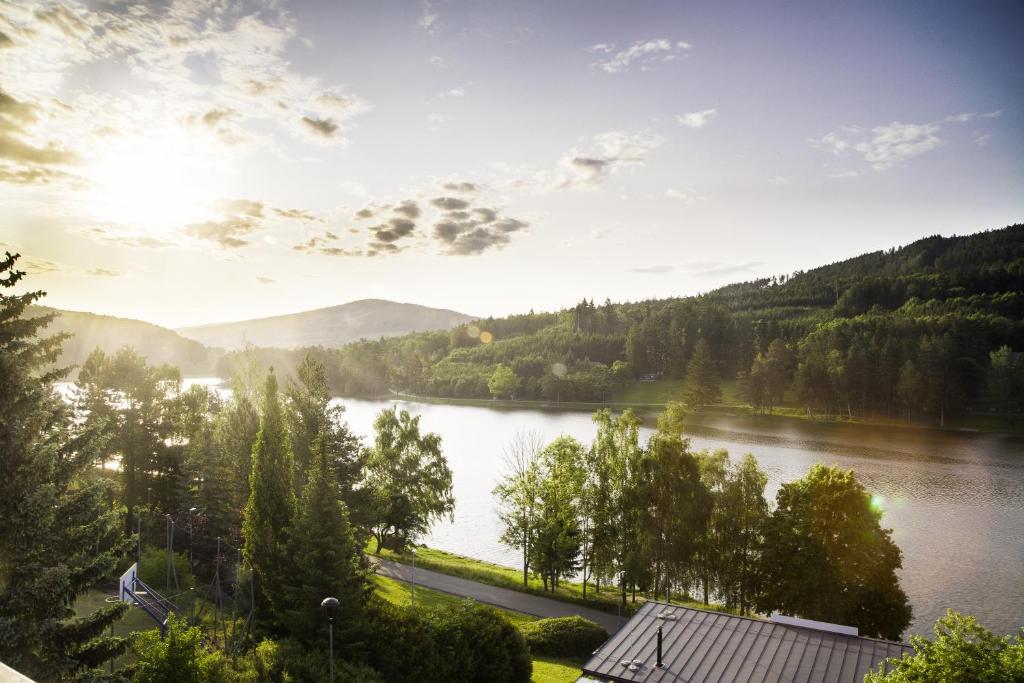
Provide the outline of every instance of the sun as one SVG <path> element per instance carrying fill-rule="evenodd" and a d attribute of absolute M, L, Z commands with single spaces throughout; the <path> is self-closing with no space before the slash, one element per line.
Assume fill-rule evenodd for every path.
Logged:
<path fill-rule="evenodd" d="M 108 146 L 88 170 L 90 203 L 95 218 L 159 236 L 169 236 L 185 225 L 204 219 L 220 185 L 215 160 L 197 142 L 181 132 L 168 131 L 141 137 L 122 138 Z"/>

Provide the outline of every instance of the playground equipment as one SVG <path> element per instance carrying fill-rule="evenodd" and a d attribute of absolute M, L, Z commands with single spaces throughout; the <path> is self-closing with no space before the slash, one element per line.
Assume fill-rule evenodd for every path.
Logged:
<path fill-rule="evenodd" d="M 178 607 L 169 600 L 165 598 L 138 577 L 138 564 L 134 563 L 120 578 L 119 585 L 119 597 L 121 601 L 128 602 L 140 607 L 155 621 L 161 630 L 161 636 L 166 634 L 168 616 L 173 612 L 178 611 Z"/>

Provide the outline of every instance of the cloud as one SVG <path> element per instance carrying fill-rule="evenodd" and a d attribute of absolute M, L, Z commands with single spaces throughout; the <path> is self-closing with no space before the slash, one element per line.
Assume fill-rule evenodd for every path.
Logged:
<path fill-rule="evenodd" d="M 228 120 L 238 114 L 234 110 L 226 108 L 224 109 L 212 109 L 204 113 L 199 119 L 202 124 L 211 127 L 215 127 L 222 122 Z"/>
<path fill-rule="evenodd" d="M 433 55 L 427 59 L 427 63 L 436 68 L 442 69 L 447 67 L 447 61 L 442 57 L 437 55 Z"/>
<path fill-rule="evenodd" d="M 242 239 L 261 227 L 259 223 L 253 220 L 242 217 L 230 217 L 221 220 L 207 221 L 188 225 L 184 230 L 185 234 L 201 240 L 211 241 L 226 249 L 236 249 L 248 245 L 250 240 Z"/>
<path fill-rule="evenodd" d="M 689 43 L 661 38 L 657 39 L 637 41 L 628 47 L 613 54 L 610 58 L 596 62 L 593 65 L 608 73 L 621 73 L 629 70 L 634 66 L 638 66 L 642 70 L 649 70 L 657 62 L 675 61 L 686 51 L 692 47 Z M 614 45 L 604 44 L 597 44 L 587 49 L 591 52 L 609 54 L 615 49 Z"/>
<path fill-rule="evenodd" d="M 679 200 L 687 205 L 691 205 L 700 200 L 703 199 L 693 188 L 671 188 L 665 191 L 665 196 L 669 198 Z"/>
<path fill-rule="evenodd" d="M 120 271 L 111 269 L 97 267 L 97 268 L 88 269 L 87 274 L 101 277 L 118 277 L 124 274 Z"/>
<path fill-rule="evenodd" d="M 961 113 L 945 117 L 944 122 L 959 123 L 969 122 L 980 118 L 985 119 L 990 119 L 999 117 L 1003 113 L 1003 109 L 998 110 L 986 113 L 979 113 L 973 112 Z"/>
<path fill-rule="evenodd" d="M 278 217 L 294 220 L 309 222 L 325 222 L 323 219 L 312 213 L 303 209 L 291 208 L 282 208 L 276 207 L 272 210 Z"/>
<path fill-rule="evenodd" d="M 417 219 L 420 215 L 421 211 L 417 203 L 413 200 L 404 200 L 397 205 L 393 210 L 394 212 L 402 215 L 409 219 Z"/>
<path fill-rule="evenodd" d="M 425 0 L 420 3 L 421 7 L 421 12 L 417 20 L 417 28 L 422 31 L 432 34 L 436 32 L 440 26 L 439 21 L 439 14 L 433 11 L 432 4 L 429 0 Z"/>
<path fill-rule="evenodd" d="M 458 198 L 444 196 L 446 197 L 438 197 L 430 200 L 430 204 L 435 207 L 447 211 L 466 209 L 469 205 L 469 201 Z"/>
<path fill-rule="evenodd" d="M 678 272 L 694 275 L 725 275 L 746 272 L 764 265 L 762 261 L 693 261 L 685 262 L 675 265 L 659 264 L 626 268 L 626 271 L 640 274 L 663 275 Z"/>
<path fill-rule="evenodd" d="M 791 181 L 787 178 L 778 175 L 769 179 L 769 183 L 775 186 L 779 187 L 791 184 Z"/>
<path fill-rule="evenodd" d="M 812 145 L 836 155 L 842 155 L 851 152 L 856 153 L 876 171 L 883 171 L 936 148 L 942 144 L 942 140 L 937 136 L 941 126 L 937 123 L 905 124 L 898 121 L 883 125 L 876 126 L 867 131 L 854 127 L 847 127 L 841 132 L 831 132 L 817 139 L 811 140 Z"/>
<path fill-rule="evenodd" d="M 442 185 L 442 188 L 448 191 L 465 194 L 475 194 L 478 190 L 478 186 L 471 182 L 464 182 L 447 182 Z"/>
<path fill-rule="evenodd" d="M 513 182 L 519 185 L 533 185 L 542 189 L 555 190 L 571 189 L 576 190 L 592 190 L 599 186 L 606 178 L 622 169 L 642 165 L 650 152 L 664 142 L 664 138 L 623 131 L 610 131 L 593 136 L 589 149 L 584 150 L 572 149 L 560 159 L 555 170 L 536 172 L 529 178 Z"/>
<path fill-rule="evenodd" d="M 144 235 L 106 226 L 90 226 L 79 231 L 83 236 L 97 241 L 121 247 L 157 249 L 175 246 L 172 242 L 148 235 Z"/>
<path fill-rule="evenodd" d="M 240 215 L 252 218 L 263 218 L 265 205 L 260 201 L 245 199 L 228 199 L 217 202 L 216 206 L 222 213 L 236 215 Z"/>
<path fill-rule="evenodd" d="M 355 215 L 356 219 L 362 220 L 372 218 L 374 215 L 374 209 L 366 207 L 357 211 Z"/>
<path fill-rule="evenodd" d="M 336 122 L 329 118 L 318 118 L 307 116 L 302 116 L 301 121 L 308 130 L 317 136 L 329 139 L 333 138 L 339 130 L 339 126 Z"/>
<path fill-rule="evenodd" d="M 412 234 L 416 227 L 415 222 L 406 218 L 393 218 L 385 223 L 370 228 L 375 242 L 391 244 L 400 240 Z"/>
<path fill-rule="evenodd" d="M 690 128 L 697 129 L 702 128 L 708 124 L 717 117 L 717 109 L 710 109 L 701 111 L 687 113 L 676 116 L 676 120 L 679 125 L 686 126 Z"/>
<path fill-rule="evenodd" d="M 270 284 L 275 282 L 275 280 L 269 277 L 263 276 L 256 276 L 256 281 L 262 284 Z"/>
<path fill-rule="evenodd" d="M 19 168 L 0 164 L 0 183 L 5 183 L 17 185 L 47 185 L 64 182 L 76 187 L 81 185 L 81 180 L 75 176 L 49 168 L 35 166 L 28 168 Z"/>

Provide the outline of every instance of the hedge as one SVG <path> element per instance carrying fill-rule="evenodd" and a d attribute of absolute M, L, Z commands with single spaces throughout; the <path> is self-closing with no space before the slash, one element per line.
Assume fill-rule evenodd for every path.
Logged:
<path fill-rule="evenodd" d="M 591 621 L 578 616 L 543 619 L 523 624 L 519 627 L 531 652 L 535 655 L 541 655 L 557 657 L 588 657 L 608 639 L 609 635 L 603 627 Z"/>

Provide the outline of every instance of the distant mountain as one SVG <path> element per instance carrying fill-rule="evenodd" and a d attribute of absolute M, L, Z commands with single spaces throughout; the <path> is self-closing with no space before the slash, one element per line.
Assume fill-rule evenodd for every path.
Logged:
<path fill-rule="evenodd" d="M 124 346 L 132 346 L 152 364 L 167 363 L 179 367 L 185 375 L 200 376 L 213 374 L 220 354 L 193 340 L 184 338 L 172 330 L 142 321 L 83 312 L 65 311 L 43 306 L 31 306 L 28 312 L 33 316 L 57 312 L 59 316 L 43 331 L 44 335 L 67 332 L 73 335 L 64 344 L 57 366 L 81 365 L 91 352 L 97 348 L 111 354 Z"/>
<path fill-rule="evenodd" d="M 240 349 L 249 344 L 257 346 L 290 349 L 310 346 L 339 347 L 356 340 L 396 336 L 423 331 L 447 330 L 475 319 L 471 316 L 449 310 L 376 299 L 366 299 L 335 306 L 298 313 L 244 321 L 203 325 L 177 329 L 178 334 L 208 346 L 232 350 Z"/>

